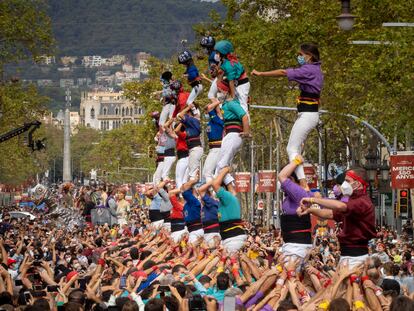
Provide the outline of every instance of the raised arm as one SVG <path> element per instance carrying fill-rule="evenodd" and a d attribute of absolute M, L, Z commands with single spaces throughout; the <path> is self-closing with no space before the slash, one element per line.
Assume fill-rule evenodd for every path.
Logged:
<path fill-rule="evenodd" d="M 293 161 L 292 161 L 287 165 L 279 172 L 278 177 L 279 181 L 282 183 L 287 179 L 290 177 L 297 167 L 299 165 L 303 163 L 303 159 L 302 156 L 298 155 L 297 155 Z"/>
<path fill-rule="evenodd" d="M 227 173 L 229 173 L 230 169 L 230 167 L 224 167 L 219 173 L 215 179 L 213 181 L 212 185 L 215 192 L 217 192 L 220 188 Z"/>
<path fill-rule="evenodd" d="M 287 74 L 286 70 L 282 69 L 279 69 L 275 70 L 262 72 L 255 70 L 254 69 L 251 73 L 251 75 L 257 76 L 270 77 L 282 77 L 287 75 Z"/>

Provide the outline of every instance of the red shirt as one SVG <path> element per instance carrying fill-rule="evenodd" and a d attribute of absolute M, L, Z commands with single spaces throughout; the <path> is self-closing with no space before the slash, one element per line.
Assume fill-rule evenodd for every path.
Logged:
<path fill-rule="evenodd" d="M 169 198 L 172 205 L 170 216 L 171 219 L 184 219 L 183 211 L 183 207 L 184 205 L 180 202 L 179 201 L 176 196 L 173 196 Z"/>
<path fill-rule="evenodd" d="M 189 92 L 183 92 L 185 91 L 178 93 L 176 108 L 175 106 L 175 110 L 173 113 L 173 117 L 177 117 L 175 116 L 186 106 L 187 100 L 190 94 Z"/>
<path fill-rule="evenodd" d="M 186 141 L 186 132 L 184 131 L 178 131 L 177 135 L 178 137 L 176 140 L 176 150 L 179 151 L 187 151 L 188 149 L 188 147 Z"/>
<path fill-rule="evenodd" d="M 376 237 L 375 222 L 375 208 L 370 198 L 361 190 L 355 190 L 347 203 L 347 212 L 340 212 L 334 211 L 333 215 L 336 222 L 343 222 L 342 230 L 338 235 L 338 239 L 341 245 L 352 246 L 358 245 L 363 246 L 367 246 L 369 240 Z"/>

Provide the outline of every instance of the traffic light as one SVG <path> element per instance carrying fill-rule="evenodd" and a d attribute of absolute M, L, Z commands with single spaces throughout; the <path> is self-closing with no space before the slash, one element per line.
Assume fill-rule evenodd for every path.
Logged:
<path fill-rule="evenodd" d="M 408 190 L 404 189 L 400 190 L 398 190 L 398 200 L 399 210 L 401 214 L 404 213 L 408 213 Z"/>

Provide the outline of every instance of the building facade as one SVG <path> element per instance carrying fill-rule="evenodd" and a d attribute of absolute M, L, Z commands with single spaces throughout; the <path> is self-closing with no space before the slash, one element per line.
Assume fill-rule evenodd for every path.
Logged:
<path fill-rule="evenodd" d="M 136 105 L 124 97 L 122 92 L 83 92 L 81 96 L 80 111 L 80 123 L 84 126 L 90 127 L 99 130 L 110 130 L 118 128 L 123 124 L 130 123 L 139 124 L 144 112 L 141 107 Z"/>

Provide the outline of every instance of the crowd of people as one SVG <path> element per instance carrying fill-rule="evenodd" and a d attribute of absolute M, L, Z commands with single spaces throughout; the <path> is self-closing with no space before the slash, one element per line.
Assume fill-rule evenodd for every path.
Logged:
<path fill-rule="evenodd" d="M 39 185 L 33 190 L 33 203 L 18 207 L 34 214 L 34 218 L 16 218 L 12 212 L 15 208 L 3 207 L 0 228 L 0 310 L 117 310 L 121 311 L 242 310 L 414 310 L 413 250 L 409 234 L 398 236 L 389 229 L 375 227 L 374 207 L 366 192 L 367 180 L 364 169 L 353 166 L 337 177 L 332 198 L 325 198 L 307 186 L 303 168 L 302 147 L 309 133 L 319 122 L 319 107 L 323 81 L 318 48 L 312 44 L 301 44 L 297 57 L 299 67 L 261 72 L 253 69 L 252 76 L 284 77 L 299 84 L 300 94 L 297 99 L 298 117 L 292 129 L 287 148 L 289 162 L 277 175 L 284 195 L 281 207 L 280 228 L 264 228 L 243 220 L 230 166 L 245 139 L 251 137 L 249 103 L 250 82 L 245 69 L 235 54 L 233 45 L 227 40 L 216 42 L 212 36 L 204 36 L 200 43 L 208 54 L 209 76 L 200 74 L 188 49 L 179 54 L 178 62 L 186 66 L 186 76 L 192 92 L 186 92 L 181 82 L 169 70 L 161 74 L 162 111 L 151 113 L 157 129 L 156 137 L 157 165 L 152 185 L 143 193 L 150 203 L 142 204 L 126 199 L 127 189 L 121 186 L 92 183 L 80 188 L 68 183 L 53 191 Z M 196 101 L 203 90 L 203 78 L 209 85 L 209 105 L 201 108 Z M 200 170 L 200 162 L 204 152 L 202 116 L 207 119 L 208 155 Z M 322 220 L 315 232 L 311 224 L 312 216 Z M 326 219 L 334 219 L 336 228 L 327 227 Z"/>

